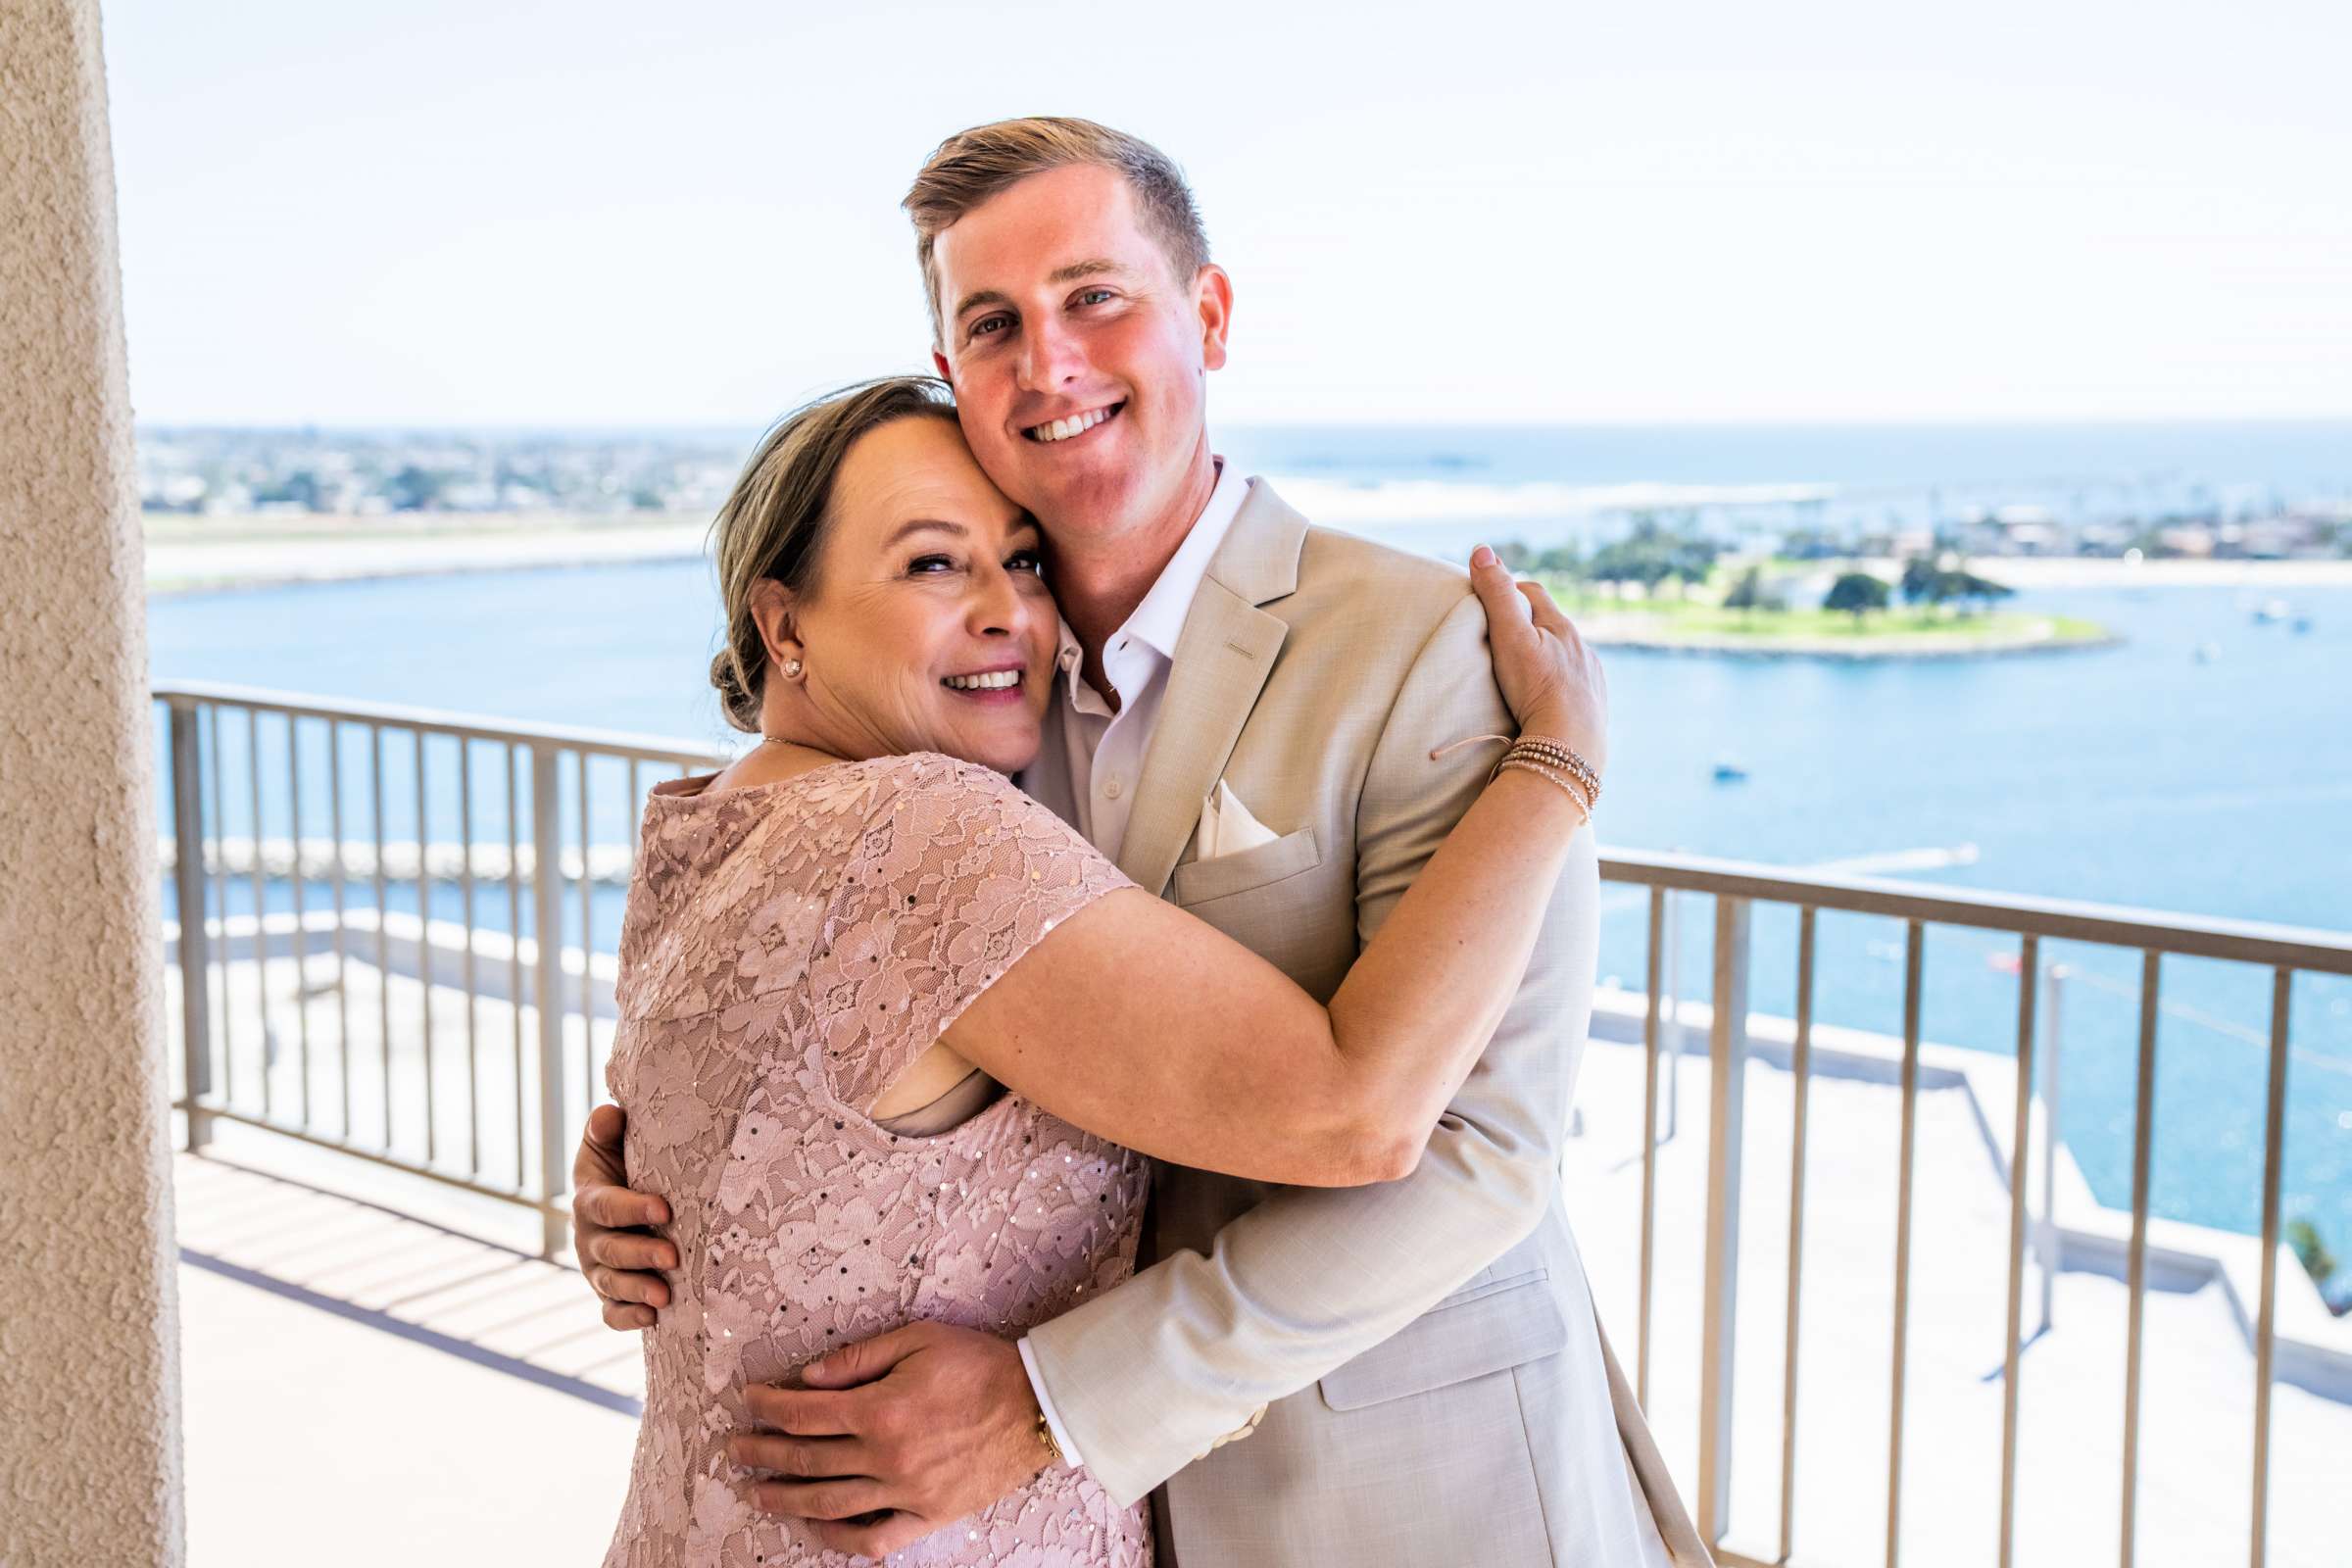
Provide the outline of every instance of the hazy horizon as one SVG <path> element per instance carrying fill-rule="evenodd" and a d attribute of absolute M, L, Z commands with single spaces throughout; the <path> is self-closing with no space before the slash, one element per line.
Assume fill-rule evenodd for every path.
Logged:
<path fill-rule="evenodd" d="M 1531 420 L 1370 416 L 1344 420 L 1296 418 L 1218 418 L 1211 410 L 1212 428 L 1241 430 L 1353 431 L 1376 429 L 1509 431 L 1731 429 L 1748 431 L 1781 428 L 1795 430 L 2153 430 L 2213 427 L 2352 429 L 2352 414 L 2269 416 L 2195 416 L 2118 418 L 2092 416 L 2029 418 L 1984 416 L 1914 417 L 1721 418 L 1652 419 L 1565 418 Z M 137 431 L 370 434 L 637 435 L 733 435 L 759 432 L 785 416 L 783 410 L 770 416 L 735 422 L 666 422 L 659 419 L 564 423 L 518 418 L 443 422 L 405 420 L 351 422 L 323 420 L 237 421 L 136 419 Z"/>

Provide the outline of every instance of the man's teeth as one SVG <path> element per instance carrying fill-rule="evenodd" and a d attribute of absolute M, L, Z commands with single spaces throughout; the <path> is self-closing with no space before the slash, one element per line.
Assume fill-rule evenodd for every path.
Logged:
<path fill-rule="evenodd" d="M 973 675 L 960 675 L 946 677 L 944 683 L 953 689 L 967 690 L 1003 689 L 1021 685 L 1024 673 L 1017 669 Z"/>
<path fill-rule="evenodd" d="M 1106 407 L 1085 414 L 1032 427 L 1029 432 L 1032 439 L 1044 443 L 1063 440 L 1092 428 L 1107 419 L 1114 410 Z"/>

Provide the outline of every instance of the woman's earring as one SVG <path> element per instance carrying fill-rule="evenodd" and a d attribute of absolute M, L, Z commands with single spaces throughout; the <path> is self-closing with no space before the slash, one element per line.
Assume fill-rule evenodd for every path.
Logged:
<path fill-rule="evenodd" d="M 799 679 L 803 671 L 803 664 L 801 660 L 796 658 L 786 660 L 783 668 L 783 672 L 788 679 Z"/>

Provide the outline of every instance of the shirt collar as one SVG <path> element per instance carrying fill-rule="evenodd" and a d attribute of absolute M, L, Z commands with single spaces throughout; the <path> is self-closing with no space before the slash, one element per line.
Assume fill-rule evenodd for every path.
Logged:
<path fill-rule="evenodd" d="M 1202 512 L 1152 588 L 1115 636 L 1133 636 L 1172 661 L 1188 614 L 1210 564 L 1248 495 L 1249 483 L 1233 466 L 1220 461 L 1220 475 Z"/>
<path fill-rule="evenodd" d="M 1219 477 L 1201 514 L 1142 602 L 1112 637 L 1112 644 L 1132 636 L 1172 662 L 1193 602 L 1217 552 L 1248 496 L 1250 481 L 1219 458 Z M 1076 673 L 1083 652 L 1072 629 L 1063 619 L 1058 626 L 1057 666 L 1068 675 L 1074 699 L 1083 683 Z"/>

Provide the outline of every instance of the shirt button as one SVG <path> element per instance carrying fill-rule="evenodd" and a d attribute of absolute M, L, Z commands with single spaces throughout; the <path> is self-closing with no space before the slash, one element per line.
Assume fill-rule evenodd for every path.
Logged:
<path fill-rule="evenodd" d="M 1121 796 L 1122 786 L 1120 780 L 1115 776 L 1106 781 L 1103 787 L 1103 793 L 1106 799 L 1115 801 Z"/>

